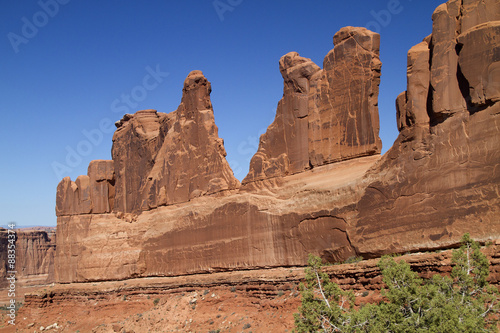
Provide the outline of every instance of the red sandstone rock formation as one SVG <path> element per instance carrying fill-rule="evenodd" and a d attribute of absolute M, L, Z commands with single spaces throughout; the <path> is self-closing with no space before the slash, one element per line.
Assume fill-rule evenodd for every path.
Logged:
<path fill-rule="evenodd" d="M 154 110 L 139 111 L 134 116 L 128 115 L 118 124 L 118 128 L 113 138 L 112 156 L 115 164 L 116 182 L 115 212 L 137 212 L 162 206 L 185 202 L 197 197 L 239 188 L 239 182 L 234 176 L 225 158 L 226 154 L 223 144 L 223 140 L 218 137 L 218 130 L 214 121 L 213 110 L 210 100 L 211 85 L 200 71 L 194 71 L 189 74 L 184 83 L 182 101 L 177 110 L 169 114 L 158 113 Z"/>
<path fill-rule="evenodd" d="M 329 52 L 324 60 L 323 71 L 309 59 L 301 57 L 295 52 L 288 53 L 279 60 L 280 70 L 284 80 L 284 90 L 283 97 L 278 104 L 276 118 L 260 139 L 259 149 L 251 161 L 249 172 L 242 184 L 302 172 L 313 167 L 367 155 L 380 154 L 381 142 L 378 136 L 379 124 L 377 104 L 381 65 L 379 58 L 379 35 L 363 28 L 345 27 L 334 35 L 334 49 Z"/>
<path fill-rule="evenodd" d="M 165 276 L 266 267 L 305 265 L 308 253 L 318 254 L 330 261 L 341 261 L 353 255 L 372 257 L 385 253 L 444 248 L 455 245 L 466 231 L 479 240 L 500 239 L 500 139 L 500 94 L 498 74 L 498 4 L 494 1 L 451 1 L 436 8 L 432 34 L 408 52 L 408 89 L 396 100 L 399 136 L 391 149 L 380 159 L 379 152 L 377 101 L 380 66 L 378 55 L 378 35 L 361 28 L 343 28 L 334 36 L 334 50 L 326 56 L 323 69 L 292 51 L 280 59 L 280 70 L 284 79 L 284 95 L 278 105 L 276 119 L 263 136 L 241 190 L 226 161 L 222 140 L 218 138 L 209 96 L 211 86 L 199 71 L 192 72 L 185 81 L 181 106 L 169 115 L 146 109 L 119 121 L 113 140 L 113 160 L 89 167 L 89 175 L 80 177 L 73 183 L 66 177 L 58 186 L 57 202 L 58 224 L 56 279 L 60 282 L 124 279 L 132 277 Z"/>
<path fill-rule="evenodd" d="M 33 328 L 44 327 L 58 323 L 62 332 L 121 331 L 149 332 L 164 331 L 212 331 L 239 332 L 244 331 L 245 324 L 250 323 L 252 332 L 283 332 L 286 328 L 290 330 L 294 327 L 293 315 L 300 305 L 299 284 L 304 278 L 304 268 L 293 267 L 233 272 L 226 272 L 166 278 L 132 279 L 125 281 L 110 281 L 94 283 L 60 284 L 26 295 L 24 305 L 19 312 L 19 317 L 29 319 L 16 322 L 16 329 L 21 332 L 33 332 Z M 331 265 L 323 269 L 343 290 L 354 291 L 356 306 L 381 300 L 380 291 L 384 286 L 377 258 L 352 264 Z M 399 258 L 409 263 L 414 271 L 424 278 L 429 278 L 435 274 L 447 275 L 451 272 L 452 250 L 429 253 L 417 253 L 405 255 Z M 493 245 L 483 249 L 491 264 L 489 282 L 498 286 L 500 279 L 500 245 Z"/>
<path fill-rule="evenodd" d="M 366 178 L 370 183 L 358 205 L 358 216 L 350 231 L 351 239 L 357 246 L 357 252 L 365 256 L 374 256 L 395 251 L 404 251 L 450 243 L 466 231 L 483 240 L 500 233 L 500 200 L 499 195 L 500 173 L 500 108 L 499 43 L 500 28 L 499 21 L 487 22 L 494 19 L 500 20 L 500 4 L 496 2 L 465 1 L 461 6 L 459 1 L 449 1 L 437 8 L 433 16 L 433 32 L 430 38 L 412 48 L 408 54 L 408 90 L 397 97 L 399 138 L 377 165 L 369 171 Z"/>
<path fill-rule="evenodd" d="M 43 230 L 36 230 L 27 228 L 25 229 L 16 229 L 16 261 L 15 265 L 17 284 L 18 287 L 23 287 L 47 284 L 54 282 L 54 267 L 56 239 L 55 228 L 38 228 Z M 7 258 L 7 230 L 0 228 L 0 260 L 3 264 L 0 268 L 0 288 L 6 287 L 7 283 L 6 277 L 9 270 Z"/>
<path fill-rule="evenodd" d="M 69 177 L 65 177 L 58 185 L 57 189 L 56 206 L 56 214 L 59 216 L 68 215 L 91 214 L 109 213 L 113 210 L 114 200 L 114 180 L 113 161 L 100 160 L 96 160 L 91 162 L 88 168 L 88 175 L 80 176 L 73 183 Z"/>

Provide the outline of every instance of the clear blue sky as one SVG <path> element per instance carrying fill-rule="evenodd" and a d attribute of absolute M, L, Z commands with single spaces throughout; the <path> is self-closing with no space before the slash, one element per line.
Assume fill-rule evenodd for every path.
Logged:
<path fill-rule="evenodd" d="M 282 95 L 283 82 L 278 68 L 279 57 L 293 50 L 321 66 L 324 57 L 333 46 L 332 37 L 343 26 L 364 26 L 381 33 L 381 59 L 383 64 L 379 100 L 382 139 L 385 153 L 397 136 L 394 99 L 406 86 L 406 52 L 432 31 L 431 13 L 442 1 L 420 0 L 296 1 L 286 0 L 155 1 L 3 0 L 0 15 L 0 58 L 0 108 L 2 112 L 0 194 L 1 226 L 15 220 L 19 227 L 30 225 L 56 225 L 55 204 L 56 186 L 63 176 L 76 177 L 87 172 L 88 163 L 95 159 L 111 159 L 112 134 L 108 125 L 120 119 L 124 111 L 132 113 L 141 109 L 153 108 L 161 112 L 170 112 L 176 109 L 180 101 L 184 79 L 191 70 L 202 70 L 212 85 L 212 102 L 220 136 L 224 139 L 229 161 L 240 181 L 246 174 L 250 158 L 257 149 L 258 137 L 273 120 L 277 103 Z M 68 151 L 74 151 L 79 157 L 68 158 Z M 93 133 L 92 142 L 86 138 L 85 133 Z M 130 95 L 129 101 L 122 100 L 122 95 Z"/>

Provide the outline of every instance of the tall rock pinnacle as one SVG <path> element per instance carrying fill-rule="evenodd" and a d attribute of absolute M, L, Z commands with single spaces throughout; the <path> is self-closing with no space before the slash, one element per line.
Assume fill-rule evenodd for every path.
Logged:
<path fill-rule="evenodd" d="M 184 83 L 182 100 L 177 110 L 169 114 L 159 113 L 155 110 L 144 110 L 131 114 L 127 114 L 116 124 L 118 128 L 113 136 L 112 161 L 91 162 L 88 176 L 80 176 L 74 183 L 67 177 L 58 185 L 56 212 L 58 216 L 98 213 L 108 213 L 112 211 L 119 213 L 136 213 L 160 206 L 184 202 L 196 197 L 238 188 L 239 184 L 225 158 L 226 154 L 222 139 L 218 137 L 218 130 L 215 124 L 212 106 L 210 101 L 211 85 L 201 71 L 194 71 L 189 74 Z"/>
<path fill-rule="evenodd" d="M 322 70 L 309 59 L 301 57 L 294 51 L 283 56 L 279 61 L 280 71 L 284 80 L 284 89 L 283 98 L 279 101 L 275 120 L 261 137 L 258 151 L 252 159 L 249 172 L 243 182 L 245 184 L 255 181 L 294 174 L 313 167 L 367 155 L 379 154 L 381 150 L 381 141 L 378 135 L 379 130 L 378 107 L 378 87 L 380 80 L 381 63 L 379 59 L 379 35 L 363 28 L 345 27 L 334 35 L 335 46 L 324 59 L 324 66 Z"/>

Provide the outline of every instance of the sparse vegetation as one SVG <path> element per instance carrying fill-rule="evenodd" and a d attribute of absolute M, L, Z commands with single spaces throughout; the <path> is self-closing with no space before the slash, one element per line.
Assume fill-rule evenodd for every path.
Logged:
<path fill-rule="evenodd" d="M 23 306 L 23 303 L 21 302 L 16 302 L 15 305 L 15 309 L 17 313 L 17 310 Z M 2 305 L 4 306 L 0 306 L 0 311 L 10 311 L 10 308 L 8 308 L 8 305 Z"/>
<path fill-rule="evenodd" d="M 467 233 L 462 239 L 462 245 L 460 249 L 453 251 L 452 265 L 454 266 L 450 277 L 436 274 L 432 279 L 422 280 L 417 273 L 412 271 L 410 265 L 401 259 L 398 263 L 393 257 L 383 257 L 378 264 L 382 272 L 383 280 L 387 287 L 382 293 L 385 300 L 378 304 L 368 304 L 355 309 L 354 302 L 354 294 L 350 291 L 344 291 L 336 284 L 331 282 L 327 274 L 322 271 L 321 259 L 310 255 L 305 284 L 301 284 L 302 304 L 295 316 L 295 332 L 468 332 L 496 332 L 496 323 L 498 322 L 499 296 L 497 289 L 489 285 L 486 279 L 489 273 L 489 261 L 480 251 L 479 244 L 471 240 Z"/>
<path fill-rule="evenodd" d="M 359 256 L 352 256 L 350 257 L 343 262 L 346 264 L 348 264 L 357 263 L 363 260 L 363 258 Z"/>
<path fill-rule="evenodd" d="M 160 300 L 159 298 L 155 298 L 153 301 L 154 306 L 158 305 L 158 304 Z"/>

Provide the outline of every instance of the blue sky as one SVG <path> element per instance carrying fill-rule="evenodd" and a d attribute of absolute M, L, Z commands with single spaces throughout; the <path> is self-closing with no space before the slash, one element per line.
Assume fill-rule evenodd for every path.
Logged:
<path fill-rule="evenodd" d="M 124 113 L 151 108 L 164 112 L 174 111 L 180 102 L 183 82 L 190 70 L 202 70 L 212 85 L 212 101 L 219 134 L 224 140 L 230 164 L 240 180 L 247 174 L 249 161 L 258 146 L 258 138 L 273 120 L 277 103 L 282 95 L 283 84 L 278 65 L 279 57 L 291 51 L 297 51 L 302 56 L 310 58 L 321 67 L 324 56 L 333 47 L 332 36 L 343 26 L 364 26 L 381 33 L 381 59 L 383 64 L 379 98 L 380 130 L 384 152 L 391 146 L 397 136 L 394 99 L 406 86 L 406 52 L 432 31 L 432 11 L 443 1 L 421 0 L 284 1 L 255 0 L 119 1 L 48 0 L 34 1 L 3 0 L 0 15 L 0 90 L 2 94 L 0 105 L 4 124 L 0 136 L 2 148 L 0 182 L 0 226 L 15 220 L 19 227 L 30 225 L 57 225 L 54 210 L 57 183 L 65 176 L 76 177 L 87 172 L 88 163 L 95 159 L 110 159 L 113 125 Z"/>

